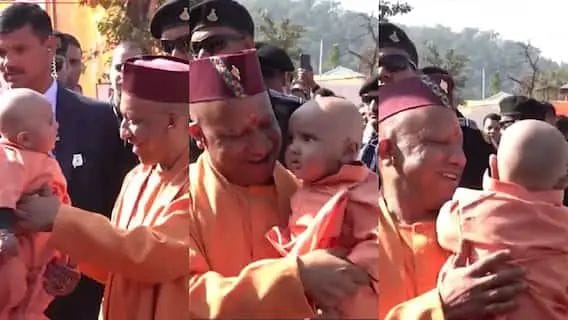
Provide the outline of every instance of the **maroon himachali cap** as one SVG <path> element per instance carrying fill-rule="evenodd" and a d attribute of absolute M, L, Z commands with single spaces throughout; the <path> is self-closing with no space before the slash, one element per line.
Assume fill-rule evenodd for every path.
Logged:
<path fill-rule="evenodd" d="M 379 88 L 378 122 L 380 122 L 403 111 L 424 107 L 438 105 L 449 109 L 456 110 L 451 102 L 453 87 L 453 81 L 446 75 L 436 74 L 430 75 L 421 75 L 386 84 Z"/>
<path fill-rule="evenodd" d="M 134 97 L 140 99 L 163 103 L 189 103 L 189 65 L 187 61 L 173 57 L 165 56 L 141 56 L 127 60 L 124 65 L 123 73 L 122 92 Z"/>
<path fill-rule="evenodd" d="M 255 49 L 241 51 L 234 54 L 215 56 L 190 61 L 191 72 L 189 78 L 190 103 L 198 103 L 253 96 L 266 91 L 262 76 L 258 57 Z"/>

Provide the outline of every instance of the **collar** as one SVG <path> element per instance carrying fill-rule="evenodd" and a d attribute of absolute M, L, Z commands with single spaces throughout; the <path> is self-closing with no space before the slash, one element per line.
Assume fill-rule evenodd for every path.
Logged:
<path fill-rule="evenodd" d="M 49 101 L 52 107 L 52 109 L 55 115 L 57 100 L 58 85 L 56 80 L 53 80 L 50 86 L 44 94 L 43 94 L 45 98 Z"/>
<path fill-rule="evenodd" d="M 564 190 L 538 191 L 531 191 L 519 185 L 501 181 L 491 178 L 486 175 L 483 182 L 483 189 L 487 191 L 500 192 L 531 201 L 550 203 L 557 206 L 562 206 L 563 204 Z"/>
<path fill-rule="evenodd" d="M 333 175 L 326 177 L 312 183 L 312 185 L 331 185 L 341 183 L 355 183 L 364 181 L 369 175 L 371 171 L 364 165 L 359 161 L 355 161 L 354 163 L 348 164 L 343 165 L 337 173 Z"/>

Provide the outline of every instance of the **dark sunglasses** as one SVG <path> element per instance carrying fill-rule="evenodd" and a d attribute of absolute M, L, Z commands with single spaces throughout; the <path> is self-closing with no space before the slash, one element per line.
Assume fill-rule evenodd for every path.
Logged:
<path fill-rule="evenodd" d="M 406 70 L 410 67 L 416 71 L 417 66 L 404 55 L 386 55 L 379 58 L 379 66 L 384 68 L 390 72 L 398 72 Z"/>
<path fill-rule="evenodd" d="M 203 40 L 199 41 L 191 42 L 191 51 L 193 55 L 198 55 L 202 50 L 212 55 L 217 53 L 227 47 L 228 43 L 231 41 L 239 41 L 245 38 L 241 35 L 225 34 L 227 35 L 214 35 Z"/>
<path fill-rule="evenodd" d="M 115 65 L 114 64 L 114 69 L 118 72 L 122 72 L 124 67 L 124 63 L 120 63 Z"/>
<path fill-rule="evenodd" d="M 188 53 L 189 53 L 190 47 L 191 37 L 188 35 L 187 35 L 171 40 L 162 39 L 161 44 L 162 50 L 168 54 L 172 54 L 175 48 L 176 49 L 183 52 Z"/>

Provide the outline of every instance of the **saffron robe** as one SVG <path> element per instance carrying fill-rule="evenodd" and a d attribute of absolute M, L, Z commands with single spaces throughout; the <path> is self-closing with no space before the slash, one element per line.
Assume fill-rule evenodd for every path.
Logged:
<path fill-rule="evenodd" d="M 47 263 L 54 257 L 65 259 L 48 244 L 50 233 L 34 233 L 32 234 L 21 234 L 17 236 L 19 247 L 18 255 L 9 259 L 0 265 L 0 316 L 0 320 L 27 319 L 25 320 L 47 319 L 43 313 L 54 298 L 44 290 L 43 281 Z M 49 184 L 54 194 L 58 196 L 63 203 L 70 204 L 70 199 L 67 193 L 67 184 L 58 162 L 48 154 L 27 150 L 0 137 L 0 177 L 2 182 L 0 186 L 0 208 L 16 208 L 16 204 L 22 195 L 36 192 L 45 184 Z"/>
<path fill-rule="evenodd" d="M 263 186 L 242 187 L 230 184 L 213 166 L 206 150 L 194 164 L 190 165 L 190 203 L 191 229 L 189 299 L 190 319 L 301 319 L 313 317 L 314 313 L 305 295 L 303 286 L 299 277 L 296 257 L 280 257 L 279 253 L 265 237 L 266 232 L 274 226 L 286 227 L 290 216 L 290 198 L 297 188 L 297 182 L 287 170 L 277 164 L 274 171 L 274 184 Z"/>
<path fill-rule="evenodd" d="M 513 258 L 512 262 L 521 266 L 525 270 L 528 289 L 520 295 L 517 308 L 509 313 L 497 318 L 502 319 L 528 320 L 533 319 L 566 319 L 568 312 L 568 233 L 568 209 L 562 205 L 564 191 L 531 192 L 521 186 L 492 179 L 485 176 L 484 191 L 460 188 L 456 191 L 453 198 L 442 207 L 437 222 L 437 232 L 440 245 L 455 254 L 465 255 L 470 264 L 482 257 L 501 249 L 509 249 Z M 440 274 L 441 279 L 452 266 L 448 264 Z M 462 248 L 467 248 L 465 253 Z M 467 245 L 463 246 L 464 240 Z"/>
<path fill-rule="evenodd" d="M 410 225 L 406 225 L 396 222 L 386 205 L 384 199 L 379 197 L 380 214 L 379 219 L 379 293 L 379 319 L 398 320 L 444 320 L 444 316 L 440 297 L 436 286 L 438 273 L 449 254 L 438 245 L 435 233 L 435 221 L 420 222 Z"/>
<path fill-rule="evenodd" d="M 105 293 L 103 299 L 102 318 L 112 320 L 185 320 L 189 319 L 187 278 L 189 274 L 189 219 L 188 182 L 189 151 L 185 150 L 171 169 L 162 171 L 156 166 L 145 166 L 141 164 L 132 170 L 124 179 L 123 186 L 114 208 L 111 221 L 101 215 L 68 206 L 62 206 L 55 221 L 52 238 L 53 244 L 62 251 L 70 255 L 72 259 L 79 262 L 79 268 L 84 274 L 105 284 Z"/>
<path fill-rule="evenodd" d="M 322 179 L 312 184 L 305 184 L 292 196 L 292 215 L 287 229 L 282 230 L 276 226 L 266 235 L 273 245 L 284 255 L 298 256 L 317 249 L 324 249 L 338 246 L 351 249 L 347 259 L 368 271 L 372 279 L 377 279 L 378 247 L 377 227 L 379 210 L 377 205 L 376 198 L 378 187 L 378 176 L 363 165 L 344 165 L 338 173 Z M 377 304 L 377 283 L 372 281 L 372 287 L 363 287 L 352 297 L 346 299 L 337 307 L 343 319 L 371 319 L 376 318 Z"/>

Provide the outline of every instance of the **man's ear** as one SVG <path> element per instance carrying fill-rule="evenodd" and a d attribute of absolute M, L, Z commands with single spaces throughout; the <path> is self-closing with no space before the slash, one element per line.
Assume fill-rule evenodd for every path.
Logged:
<path fill-rule="evenodd" d="M 197 145 L 200 149 L 204 149 L 206 145 L 205 139 L 201 128 L 198 122 L 194 121 L 190 121 L 188 132 L 189 130 L 189 135 L 195 139 Z"/>
<path fill-rule="evenodd" d="M 389 139 L 381 139 L 378 144 L 377 151 L 377 158 L 379 162 L 383 162 L 386 165 L 391 165 L 393 164 L 396 157 L 394 143 Z"/>
<path fill-rule="evenodd" d="M 58 40 L 55 36 L 51 35 L 50 36 L 49 35 L 45 41 L 45 44 L 47 48 L 50 55 L 50 60 L 54 58 L 56 54 L 56 52 L 58 48 Z"/>

